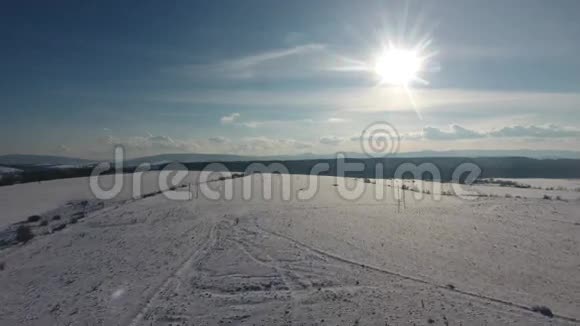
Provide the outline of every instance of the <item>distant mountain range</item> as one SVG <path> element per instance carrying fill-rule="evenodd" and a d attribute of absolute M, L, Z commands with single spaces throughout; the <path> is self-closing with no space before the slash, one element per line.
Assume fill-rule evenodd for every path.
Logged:
<path fill-rule="evenodd" d="M 97 162 L 98 161 L 92 160 L 66 157 L 62 156 L 38 155 L 16 154 L 12 154 L 8 155 L 0 155 L 0 165 L 67 165 L 85 165 Z"/>
<path fill-rule="evenodd" d="M 473 158 L 478 157 L 523 157 L 541 159 L 580 159 L 580 151 L 552 150 L 534 150 L 520 149 L 518 150 L 460 150 L 438 151 L 424 151 L 400 153 L 395 156 L 400 157 L 469 157 Z"/>
<path fill-rule="evenodd" d="M 383 158 L 369 158 L 359 153 L 347 153 L 350 163 L 356 163 L 365 169 L 349 171 L 347 176 L 373 178 L 377 175 L 376 167 L 382 167 L 382 177 L 390 178 L 395 176 L 396 169 L 404 163 L 410 163 L 416 166 L 426 163 L 437 166 L 442 180 L 449 181 L 457 167 L 464 163 L 473 163 L 482 171 L 481 178 L 580 178 L 580 154 L 575 152 L 549 151 L 461 151 L 431 152 L 407 153 Z M 166 154 L 128 160 L 124 164 L 122 173 L 132 173 L 140 163 L 151 163 L 153 170 L 183 168 L 167 166 L 171 162 L 181 162 L 187 170 L 198 171 L 210 168 L 208 164 L 216 161 L 224 165 L 217 169 L 225 168 L 229 171 L 242 172 L 248 171 L 254 162 L 262 162 L 264 167 L 273 167 L 272 163 L 282 162 L 283 170 L 291 174 L 308 174 L 321 163 L 328 167 L 324 175 L 341 175 L 340 162 L 332 155 L 316 155 L 312 154 L 279 156 L 248 156 L 205 154 Z M 0 156 L 0 186 L 39 181 L 90 176 L 96 161 L 63 157 L 27 155 Z M 112 167 L 102 173 L 117 173 L 117 169 Z"/>
<path fill-rule="evenodd" d="M 130 159 L 126 161 L 126 166 L 136 166 L 142 163 L 161 164 L 172 162 L 192 163 L 200 162 L 264 161 L 282 160 L 280 161 L 303 160 L 330 159 L 334 158 L 337 154 L 317 154 L 309 153 L 293 155 L 249 156 L 221 154 L 213 154 L 181 153 L 179 154 L 163 154 L 138 158 Z M 559 158 L 580 159 L 580 152 L 576 151 L 548 150 L 523 150 L 463 150 L 441 151 L 423 151 L 399 153 L 391 156 L 400 158 L 443 157 L 522 157 L 542 159 L 555 159 Z M 56 167 L 64 165 L 69 166 L 83 166 L 92 165 L 99 162 L 99 160 L 94 160 L 75 158 L 61 156 L 12 154 L 10 155 L 0 155 L 0 166 L 20 166 L 24 165 L 52 167 Z M 344 154 L 350 158 L 366 158 L 366 154 L 349 152 Z"/>

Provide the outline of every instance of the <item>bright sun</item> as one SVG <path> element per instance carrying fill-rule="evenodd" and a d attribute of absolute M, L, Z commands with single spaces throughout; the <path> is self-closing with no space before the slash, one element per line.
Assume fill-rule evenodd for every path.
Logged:
<path fill-rule="evenodd" d="M 418 74 L 422 68 L 422 60 L 415 51 L 406 49 L 394 48 L 387 48 L 377 57 L 375 65 L 375 73 L 379 76 L 381 84 L 390 84 L 396 86 L 408 87 L 411 82 L 420 80 Z"/>
<path fill-rule="evenodd" d="M 432 58 L 438 53 L 430 49 L 432 42 L 431 38 L 426 38 L 411 46 L 398 46 L 390 41 L 382 44 L 382 51 L 377 54 L 371 61 L 363 61 L 346 57 L 342 58 L 346 64 L 336 67 L 336 71 L 350 71 L 370 73 L 378 78 L 378 86 L 384 85 L 393 86 L 398 89 L 404 90 L 419 119 L 422 119 L 418 104 L 413 93 L 414 86 L 428 86 L 429 82 L 423 78 L 422 74 L 425 73 L 435 72 L 439 70 L 438 65 L 431 62 Z"/>

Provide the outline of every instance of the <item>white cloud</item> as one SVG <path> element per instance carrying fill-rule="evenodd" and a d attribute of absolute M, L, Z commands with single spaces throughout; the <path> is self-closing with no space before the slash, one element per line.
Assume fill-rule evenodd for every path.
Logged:
<path fill-rule="evenodd" d="M 527 137 L 550 138 L 580 137 L 580 130 L 572 128 L 566 128 L 555 125 L 541 126 L 521 126 L 515 125 L 517 126 L 504 127 L 499 130 L 490 132 L 488 134 L 494 137 Z"/>
<path fill-rule="evenodd" d="M 68 153 L 72 150 L 69 147 L 63 144 L 60 144 L 55 150 L 56 153 L 60 153 L 63 154 Z"/>
<path fill-rule="evenodd" d="M 519 125 L 509 126 L 498 129 L 483 131 L 473 130 L 454 124 L 445 129 L 427 126 L 422 131 L 413 133 L 406 134 L 405 139 L 447 140 L 459 140 L 483 138 L 580 138 L 580 129 L 559 126 L 555 125 L 539 126 L 531 125 L 527 126 Z"/>
<path fill-rule="evenodd" d="M 221 117 L 220 122 L 225 125 L 228 124 L 232 124 L 237 120 L 239 119 L 240 115 L 239 113 L 232 113 L 232 114 L 225 116 Z"/>
<path fill-rule="evenodd" d="M 265 137 L 243 137 L 239 142 L 231 144 L 230 150 L 233 152 L 242 154 L 249 153 L 256 155 L 285 154 L 299 152 L 314 146 L 310 143 L 291 139 L 277 139 Z"/>
<path fill-rule="evenodd" d="M 215 143 L 221 144 L 228 143 L 229 141 L 229 139 L 221 136 L 215 136 L 217 137 L 212 137 L 208 138 L 209 141 Z"/>
<path fill-rule="evenodd" d="M 460 139 L 470 139 L 483 137 L 484 135 L 472 130 L 467 129 L 458 125 L 454 124 L 450 126 L 449 130 L 443 130 L 438 128 L 430 127 L 425 127 L 422 132 L 423 138 L 434 140 Z"/>
<path fill-rule="evenodd" d="M 332 117 L 327 120 L 328 123 L 343 123 L 347 121 L 346 119 L 340 118 Z"/>
<path fill-rule="evenodd" d="M 250 68 L 271 61 L 291 56 L 324 50 L 325 46 L 321 44 L 306 44 L 288 48 L 272 50 L 252 55 L 221 63 L 222 66 L 226 66 L 233 69 L 241 69 Z"/>
<path fill-rule="evenodd" d="M 148 139 L 151 143 L 158 144 L 163 144 L 163 145 L 167 144 L 171 145 L 175 144 L 175 142 L 171 137 L 167 136 L 156 136 L 150 135 L 148 138 Z"/>
<path fill-rule="evenodd" d="M 147 152 L 145 153 L 154 152 L 184 152 L 196 150 L 198 146 L 195 142 L 186 142 L 179 140 L 175 140 L 169 136 L 148 134 L 147 136 L 133 136 L 121 138 L 109 135 L 104 137 L 100 137 L 97 139 L 98 143 L 105 146 L 105 150 L 110 150 L 110 146 L 123 146 L 127 151 L 134 152 Z"/>
<path fill-rule="evenodd" d="M 346 139 L 342 137 L 334 136 L 324 136 L 319 138 L 319 140 L 321 144 L 327 145 L 336 146 L 344 142 Z"/>
<path fill-rule="evenodd" d="M 252 128 L 256 128 L 260 125 L 263 125 L 264 123 L 265 122 L 252 121 L 248 121 L 250 122 L 246 122 L 239 124 L 245 127 Z"/>
<path fill-rule="evenodd" d="M 234 125 L 254 129 L 260 127 L 272 127 L 281 128 L 286 127 L 290 125 L 301 125 L 312 124 L 316 122 L 311 119 L 285 120 L 260 120 L 240 121 L 241 114 L 235 113 L 228 116 L 221 117 L 221 123 L 225 125 Z"/>
<path fill-rule="evenodd" d="M 164 135 L 147 135 L 145 136 L 133 136 L 121 138 L 110 136 L 97 138 L 99 147 L 92 151 L 95 156 L 108 157 L 113 153 L 113 147 L 118 145 L 123 146 L 128 157 L 138 157 L 152 155 L 174 153 L 204 153 L 227 154 L 254 155 L 258 156 L 267 155 L 304 153 L 308 149 L 313 148 L 314 144 L 310 142 L 287 138 L 253 137 L 243 137 L 236 139 L 230 139 L 222 136 L 218 136 L 200 139 L 177 139 Z"/>

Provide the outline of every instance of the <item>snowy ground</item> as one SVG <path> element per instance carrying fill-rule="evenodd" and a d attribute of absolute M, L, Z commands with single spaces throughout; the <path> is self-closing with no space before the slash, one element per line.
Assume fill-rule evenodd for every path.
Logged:
<path fill-rule="evenodd" d="M 451 196 L 415 198 L 416 191 L 404 191 L 405 205 L 395 200 L 395 180 L 377 180 L 375 184 L 348 178 L 348 184 L 366 186 L 363 196 L 355 200 L 345 200 L 338 194 L 337 177 L 319 177 L 319 192 L 312 199 L 302 200 L 295 194 L 308 191 L 308 176 L 273 176 L 275 191 L 284 178 L 292 178 L 292 199 L 283 201 L 276 190 L 271 200 L 262 198 L 261 178 L 255 175 L 239 179 L 211 182 L 213 189 L 223 191 L 230 182 L 233 186 L 232 199 L 211 200 L 200 195 L 190 201 L 171 201 L 161 194 L 136 200 L 126 191 L 119 200 L 108 201 L 100 209 L 87 211 L 86 217 L 60 231 L 39 235 L 27 243 L 0 249 L 0 289 L 0 325 L 414 325 L 578 325 L 580 318 L 580 195 L 573 191 L 562 191 L 565 200 L 542 200 L 545 190 L 479 186 L 473 188 L 489 196 L 473 196 L 470 201 Z M 27 215 L 57 209 L 79 209 L 74 205 L 65 206 L 68 200 L 86 199 L 87 178 L 53 181 L 0 188 L 2 211 L 9 211 L 0 224 L 5 225 L 25 219 Z M 530 310 L 533 305 L 546 305 L 555 315 L 552 319 Z M 247 200 L 242 197 L 244 183 L 252 183 L 252 198 Z M 144 182 L 151 191 L 159 190 L 154 182 Z M 375 198 L 378 190 L 386 192 L 383 200 Z M 515 194 L 507 199 L 503 191 Z M 28 199 L 39 197 L 39 204 Z"/>
<path fill-rule="evenodd" d="M 4 166 L 0 166 L 0 179 L 2 176 L 2 174 L 6 174 L 13 173 L 21 171 L 21 170 L 9 167 Z"/>
<path fill-rule="evenodd" d="M 18 222 L 34 214 L 39 214 L 65 206 L 69 202 L 90 199 L 95 197 L 90 188 L 89 177 L 52 180 L 35 183 L 26 183 L 0 187 L 0 207 L 2 207 L 2 215 L 0 219 L 0 226 Z M 160 186 L 158 181 L 159 171 L 143 173 L 140 178 L 142 187 L 137 188 L 144 194 L 167 189 L 167 185 L 163 184 Z M 110 202 L 117 202 L 130 199 L 138 193 L 133 191 L 133 182 L 136 178 L 131 174 L 118 175 L 123 179 L 123 186 L 119 195 Z M 112 187 L 115 176 L 111 175 L 103 175 L 98 179 L 103 189 L 108 189 Z M 190 183 L 198 178 L 199 172 L 190 172 L 188 176 L 182 183 Z"/>

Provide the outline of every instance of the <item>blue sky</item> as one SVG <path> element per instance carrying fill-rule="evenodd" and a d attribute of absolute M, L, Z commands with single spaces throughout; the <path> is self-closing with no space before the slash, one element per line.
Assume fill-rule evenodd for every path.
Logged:
<path fill-rule="evenodd" d="M 24 1 L 1 5 L 0 18 L 0 154 L 21 153 L 48 154 L 95 158 L 111 157 L 113 144 L 123 144 L 131 156 L 183 152 L 226 153 L 263 155 L 314 152 L 361 151 L 356 136 L 373 121 L 388 121 L 402 136 L 401 151 L 463 149 L 577 149 L 580 142 L 580 55 L 580 4 L 576 1 L 525 1 L 286 1 L 98 1 Z M 395 87 L 377 84 L 377 76 L 370 71 L 349 71 L 351 61 L 370 63 L 387 40 L 408 48 L 425 39 L 431 39 L 429 68 L 420 75 L 430 83 L 412 88 L 420 118 L 405 93 Z"/>

